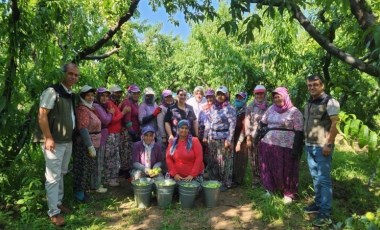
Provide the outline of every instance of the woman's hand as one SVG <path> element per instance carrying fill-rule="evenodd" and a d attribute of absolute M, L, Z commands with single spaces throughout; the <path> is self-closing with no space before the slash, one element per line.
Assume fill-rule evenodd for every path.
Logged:
<path fill-rule="evenodd" d="M 225 140 L 224 144 L 224 148 L 227 149 L 231 148 L 231 142 L 230 142 L 227 140 Z"/>
<path fill-rule="evenodd" d="M 252 143 L 251 139 L 247 139 L 247 148 L 250 149 L 253 147 L 252 144 Z"/>
<path fill-rule="evenodd" d="M 238 152 L 240 152 L 241 148 L 241 144 L 239 143 L 238 142 L 235 148 L 235 151 Z"/>
<path fill-rule="evenodd" d="M 190 175 L 184 178 L 182 178 L 182 180 L 187 181 L 191 181 L 193 178 L 194 177 Z"/>
<path fill-rule="evenodd" d="M 183 179 L 179 174 L 176 174 L 174 177 L 175 182 L 176 181 L 179 181 Z"/>

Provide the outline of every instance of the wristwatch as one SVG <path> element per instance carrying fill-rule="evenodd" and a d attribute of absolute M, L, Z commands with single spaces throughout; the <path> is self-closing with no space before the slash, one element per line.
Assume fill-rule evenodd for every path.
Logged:
<path fill-rule="evenodd" d="M 333 144 L 327 144 L 325 145 L 329 148 L 332 148 L 333 146 Z"/>

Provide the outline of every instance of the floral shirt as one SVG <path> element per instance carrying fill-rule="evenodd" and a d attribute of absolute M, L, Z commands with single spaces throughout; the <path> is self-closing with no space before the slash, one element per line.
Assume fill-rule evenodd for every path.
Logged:
<path fill-rule="evenodd" d="M 92 110 L 87 107 L 83 105 L 79 105 L 76 109 L 77 126 L 78 130 L 85 128 L 89 130 L 88 131 L 90 135 L 92 143 L 95 148 L 97 148 L 100 146 L 101 132 L 101 122 L 97 115 L 96 114 L 95 110 Z"/>
<path fill-rule="evenodd" d="M 210 112 L 210 119 L 206 121 L 205 126 L 205 130 L 204 135 L 210 140 L 221 140 L 219 139 L 227 140 L 231 142 L 233 141 L 233 137 L 236 125 L 236 109 L 229 104 L 221 108 L 217 108 L 214 104 Z"/>
<path fill-rule="evenodd" d="M 283 113 L 278 113 L 274 110 L 274 106 L 272 104 L 264 114 L 261 120 L 263 123 L 268 124 L 268 128 L 282 128 L 289 129 L 289 131 L 285 130 L 270 130 L 264 137 L 261 141 L 265 143 L 278 146 L 292 149 L 295 134 L 293 130 L 298 131 L 303 131 L 303 116 L 301 112 L 295 107 L 289 109 Z"/>
<path fill-rule="evenodd" d="M 256 107 L 253 101 L 246 109 L 246 114 L 244 123 L 245 125 L 245 133 L 248 137 L 249 134 L 253 138 L 255 137 L 258 125 L 265 111 L 265 110 L 260 109 L 257 105 Z"/>
<path fill-rule="evenodd" d="M 125 114 L 123 119 L 123 123 L 124 127 L 130 122 L 132 123 L 131 129 L 136 132 L 138 133 L 140 129 L 139 116 L 138 118 L 139 110 L 139 106 L 137 102 L 134 102 L 130 99 L 125 99 L 119 106 L 121 111 L 126 107 L 130 107 L 131 109 L 131 111 Z"/>
<path fill-rule="evenodd" d="M 197 119 L 193 109 L 191 105 L 185 104 L 185 110 L 180 109 L 177 104 L 170 106 L 165 116 L 164 121 L 170 123 L 171 128 L 173 136 L 176 136 L 177 130 L 177 125 L 180 120 L 184 119 L 188 120 L 191 127 L 189 127 L 192 135 L 195 136 L 195 132 L 193 124 L 193 122 Z"/>

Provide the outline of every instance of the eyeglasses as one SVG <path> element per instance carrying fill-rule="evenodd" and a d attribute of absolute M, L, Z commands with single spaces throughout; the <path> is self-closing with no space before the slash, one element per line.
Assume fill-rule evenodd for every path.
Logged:
<path fill-rule="evenodd" d="M 320 86 L 322 84 L 317 83 L 313 83 L 312 85 L 311 83 L 306 85 L 308 86 L 306 87 L 310 88 L 314 87 L 315 88 Z"/>

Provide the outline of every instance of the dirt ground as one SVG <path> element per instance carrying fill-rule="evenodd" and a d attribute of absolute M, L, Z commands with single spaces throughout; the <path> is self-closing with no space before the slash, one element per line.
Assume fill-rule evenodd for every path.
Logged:
<path fill-rule="evenodd" d="M 194 209 L 182 209 L 178 202 L 178 196 L 173 197 L 171 208 L 165 210 L 157 206 L 157 200 L 153 196 L 151 207 L 144 209 L 137 209 L 133 199 L 133 192 L 131 184 L 126 179 L 121 179 L 121 186 L 116 188 L 110 188 L 109 192 L 103 196 L 114 196 L 119 202 L 116 211 L 103 211 L 98 213 L 107 220 L 107 225 L 109 229 L 267 229 L 259 220 L 255 221 L 260 214 L 254 211 L 248 199 L 244 195 L 243 187 L 237 187 L 220 193 L 218 206 L 213 208 L 206 208 L 202 196 L 197 198 Z"/>

